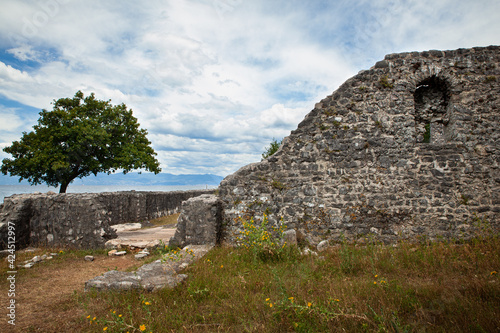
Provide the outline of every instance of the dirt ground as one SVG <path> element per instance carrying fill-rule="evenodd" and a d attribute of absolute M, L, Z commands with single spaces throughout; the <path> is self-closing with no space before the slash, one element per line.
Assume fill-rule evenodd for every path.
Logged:
<path fill-rule="evenodd" d="M 29 272 L 18 272 L 16 277 L 15 296 L 16 305 L 15 318 L 15 328 L 7 322 L 6 304 L 10 301 L 6 290 L 0 294 L 0 302 L 2 306 L 2 322 L 0 326 L 0 332 L 66 332 L 65 328 L 52 326 L 51 321 L 57 317 L 59 324 L 65 317 L 69 320 L 83 315 L 83 313 L 75 313 L 74 307 L 67 307 L 75 301 L 75 292 L 82 292 L 86 281 L 107 271 L 115 269 L 122 271 L 139 264 L 131 254 L 121 257 L 109 257 L 105 255 L 94 256 L 95 260 L 91 262 L 85 261 L 83 257 L 77 258 L 65 258 L 56 262 L 41 263 L 31 268 Z"/>
<path fill-rule="evenodd" d="M 0 283 L 1 289 L 0 296 L 1 312 L 0 332 L 69 332 L 73 330 L 70 322 L 85 315 L 80 307 L 80 313 L 75 313 L 78 294 L 83 292 L 85 282 L 109 270 L 115 270 L 124 271 L 128 269 L 138 268 L 144 262 L 135 260 L 133 253 L 129 253 L 125 256 L 108 256 L 104 254 L 94 255 L 94 261 L 85 261 L 83 256 L 65 255 L 55 259 L 37 264 L 33 267 L 28 269 L 21 268 L 16 275 L 15 292 L 15 326 L 8 324 L 7 307 L 11 299 L 8 295 L 9 286 L 6 282 L 8 268 L 6 258 L 1 259 L 2 276 L 5 276 Z M 151 228 L 142 230 L 132 231 L 128 233 L 120 233 L 120 237 L 133 241 L 149 241 L 153 239 L 164 239 L 176 230 L 159 230 L 162 228 Z M 52 252 L 46 249 L 28 254 L 18 254 L 17 262 Z M 62 328 L 60 322 L 67 322 L 67 326 Z"/>

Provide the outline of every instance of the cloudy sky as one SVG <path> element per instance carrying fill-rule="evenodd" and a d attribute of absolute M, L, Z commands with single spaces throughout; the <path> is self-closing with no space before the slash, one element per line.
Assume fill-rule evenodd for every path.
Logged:
<path fill-rule="evenodd" d="M 146 128 L 164 172 L 228 175 L 246 164 L 259 161 L 263 151 L 273 138 L 281 139 L 289 134 L 318 101 L 330 94 L 343 82 L 361 70 L 369 68 L 388 53 L 437 49 L 451 49 L 500 44 L 500 0 L 422 0 L 414 1 L 392 0 L 310 0 L 150 0 L 146 1 L 48 0 L 0 0 L 0 148 L 8 146 L 36 123 L 41 109 L 51 109 L 53 99 L 72 96 L 81 89 L 86 95 L 94 91 L 98 99 L 111 99 L 113 104 L 124 103 L 133 110 L 142 128 Z M 1 151 L 0 158 L 10 157 Z"/>

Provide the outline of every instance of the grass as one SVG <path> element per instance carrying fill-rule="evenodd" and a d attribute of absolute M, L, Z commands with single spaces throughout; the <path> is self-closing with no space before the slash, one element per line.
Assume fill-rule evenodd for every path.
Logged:
<path fill-rule="evenodd" d="M 166 226 L 172 226 L 176 224 L 180 213 L 175 213 L 177 214 L 173 214 L 155 219 L 148 221 L 151 223 L 151 227 Z"/>
<path fill-rule="evenodd" d="M 498 237 L 485 237 L 466 242 L 402 242 L 395 246 L 372 243 L 362 246 L 345 242 L 317 255 L 300 256 L 297 248 L 289 248 L 287 254 L 258 260 L 247 248 L 218 247 L 184 271 L 190 278 L 173 290 L 163 290 L 155 293 L 133 292 L 120 293 L 112 292 L 103 293 L 76 291 L 65 306 L 76 314 L 71 323 L 73 331 L 94 332 L 143 332 L 498 332 L 500 327 L 500 284 L 498 272 L 500 268 L 500 242 Z M 53 321 L 62 320 L 52 313 Z M 35 283 L 27 278 L 22 283 Z"/>

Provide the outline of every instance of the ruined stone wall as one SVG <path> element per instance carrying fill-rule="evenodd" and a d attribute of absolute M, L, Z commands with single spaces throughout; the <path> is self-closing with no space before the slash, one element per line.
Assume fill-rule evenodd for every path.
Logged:
<path fill-rule="evenodd" d="M 267 212 L 270 221 L 276 223 L 282 215 L 288 228 L 294 228 L 313 242 L 326 239 L 374 237 L 387 242 L 423 235 L 430 237 L 469 237 L 479 224 L 498 230 L 500 213 L 499 141 L 500 137 L 500 47 L 481 48 L 392 54 L 348 80 L 331 95 L 320 101 L 283 143 L 279 151 L 265 161 L 249 165 L 223 180 L 220 186 L 220 198 L 223 202 L 227 241 L 232 241 L 234 232 L 241 226 L 234 219 L 242 215 L 254 215 L 258 218 Z"/>
<path fill-rule="evenodd" d="M 8 225 L 14 226 L 16 234 L 15 240 L 17 249 L 30 245 L 63 246 L 70 246 L 78 248 L 95 248 L 102 247 L 107 240 L 116 237 L 116 233 L 109 227 L 116 224 L 131 222 L 141 222 L 178 212 L 184 200 L 204 194 L 213 193 L 213 190 L 196 190 L 192 191 L 154 192 L 138 192 L 134 191 L 102 193 L 64 194 L 31 194 L 15 195 L 5 198 L 0 218 L 0 250 L 5 248 L 8 243 Z"/>

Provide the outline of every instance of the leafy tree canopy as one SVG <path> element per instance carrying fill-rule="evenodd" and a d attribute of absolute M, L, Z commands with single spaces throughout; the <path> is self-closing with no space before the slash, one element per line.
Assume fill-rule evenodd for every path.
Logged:
<path fill-rule="evenodd" d="M 85 98 L 82 92 L 78 91 L 73 98 L 62 98 L 53 102 L 53 111 L 41 110 L 37 125 L 33 126 L 33 131 L 28 133 L 24 132 L 22 138 L 2 150 L 12 155 L 12 159 L 7 158 L 3 160 L 1 170 L 3 174 L 9 173 L 13 176 L 19 176 L 20 180 L 27 179 L 32 185 L 45 183 L 51 186 L 60 186 L 60 193 L 65 193 L 68 185 L 75 179 L 84 177 L 102 172 L 110 173 L 120 170 L 126 173 L 135 169 L 144 169 L 158 174 L 161 170 L 145 129 L 140 129 L 137 120 L 124 104 L 114 106 L 108 101 L 97 100 L 93 93 Z"/>
<path fill-rule="evenodd" d="M 266 159 L 267 158 L 277 152 L 283 140 L 277 141 L 274 137 L 272 141 L 270 144 L 270 146 L 265 148 L 266 149 L 264 153 L 262 155 L 262 160 Z"/>

